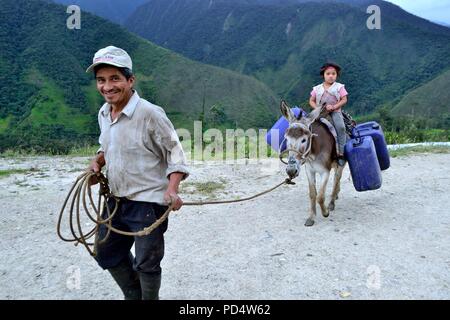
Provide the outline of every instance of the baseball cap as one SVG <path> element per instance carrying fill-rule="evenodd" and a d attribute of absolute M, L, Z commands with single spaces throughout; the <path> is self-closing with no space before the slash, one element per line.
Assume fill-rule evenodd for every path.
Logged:
<path fill-rule="evenodd" d="M 94 56 L 92 65 L 90 65 L 86 72 L 92 71 L 94 67 L 100 64 L 106 64 L 118 67 L 123 67 L 128 68 L 132 71 L 132 62 L 131 58 L 126 51 L 120 48 L 113 46 L 108 46 L 97 51 Z"/>

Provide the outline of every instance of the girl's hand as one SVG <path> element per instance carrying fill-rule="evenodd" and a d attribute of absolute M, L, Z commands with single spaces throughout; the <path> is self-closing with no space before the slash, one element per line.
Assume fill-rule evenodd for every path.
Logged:
<path fill-rule="evenodd" d="M 332 105 L 327 105 L 326 108 L 326 110 L 330 112 L 333 111 L 334 111 L 334 106 Z"/>

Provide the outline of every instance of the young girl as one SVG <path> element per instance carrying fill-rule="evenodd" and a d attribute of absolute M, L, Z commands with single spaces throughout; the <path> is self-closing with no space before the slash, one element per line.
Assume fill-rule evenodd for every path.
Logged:
<path fill-rule="evenodd" d="M 318 85 L 313 88 L 309 102 L 310 106 L 313 108 L 324 106 L 331 116 L 333 124 L 337 132 L 338 146 L 337 154 L 338 156 L 338 164 L 341 166 L 345 166 L 344 149 L 346 141 L 346 131 L 341 109 L 347 102 L 347 96 L 348 94 L 343 84 L 336 82 L 336 80 L 340 73 L 341 69 L 339 66 L 333 63 L 326 63 L 320 68 L 320 73 L 324 80 L 322 84 Z"/>

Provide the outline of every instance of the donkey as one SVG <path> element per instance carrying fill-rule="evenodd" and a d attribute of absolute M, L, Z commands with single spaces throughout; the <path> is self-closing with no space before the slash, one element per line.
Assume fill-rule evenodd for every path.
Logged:
<path fill-rule="evenodd" d="M 289 126 L 285 133 L 285 137 L 287 148 L 286 152 L 289 152 L 289 164 L 287 170 L 289 177 L 296 177 L 300 171 L 300 166 L 305 164 L 309 186 L 310 208 L 309 216 L 305 223 L 307 227 L 313 226 L 316 213 L 316 201 L 319 203 L 322 215 L 328 218 L 330 211 L 335 210 L 335 202 L 338 197 L 340 189 L 340 182 L 344 168 L 344 166 L 338 166 L 337 161 L 337 156 L 335 139 L 326 126 L 318 120 L 324 107 L 316 107 L 308 116 L 304 117 L 301 115 L 297 118 L 283 99 L 280 106 L 282 115 L 288 120 Z M 325 207 L 325 193 L 330 174 L 331 168 L 335 168 L 335 173 L 334 184 L 329 205 Z M 316 187 L 316 172 L 322 177 L 318 194 Z"/>

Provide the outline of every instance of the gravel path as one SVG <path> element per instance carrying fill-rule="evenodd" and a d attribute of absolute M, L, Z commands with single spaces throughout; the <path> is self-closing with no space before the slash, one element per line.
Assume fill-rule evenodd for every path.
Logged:
<path fill-rule="evenodd" d="M 328 219 L 318 216 L 312 228 L 303 227 L 309 205 L 306 177 L 303 170 L 295 186 L 284 186 L 270 194 L 249 202 L 237 204 L 184 208 L 171 216 L 166 237 L 166 255 L 163 261 L 161 299 L 450 299 L 450 217 L 448 192 L 450 184 L 450 154 L 422 154 L 392 159 L 392 167 L 383 173 L 383 185 L 380 190 L 362 193 L 354 191 L 347 168 L 344 173 L 340 198 L 336 204 L 336 210 Z M 88 158 L 58 157 L 35 157 L 16 159 L 0 159 L 0 170 L 25 168 L 29 172 L 0 177 L 0 299 L 121 299 L 122 295 L 107 272 L 101 270 L 83 248 L 62 242 L 56 237 L 55 226 L 59 209 L 73 181 L 88 163 Z M 183 188 L 185 201 L 211 196 L 195 192 L 199 184 L 217 179 L 225 184 L 224 190 L 217 190 L 217 198 L 232 198 L 252 194 L 270 187 L 284 179 L 283 173 L 278 171 L 278 160 L 270 159 L 256 165 L 212 163 L 192 165 L 192 174 Z"/>

